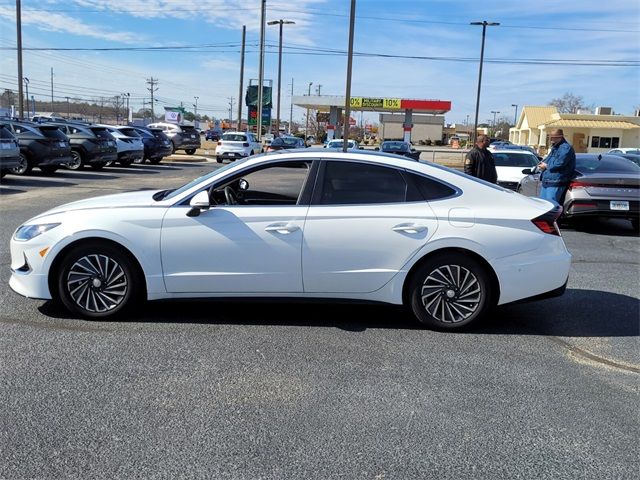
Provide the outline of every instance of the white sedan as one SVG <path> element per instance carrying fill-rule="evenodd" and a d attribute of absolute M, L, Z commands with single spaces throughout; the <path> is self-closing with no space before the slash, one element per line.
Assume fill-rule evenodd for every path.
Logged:
<path fill-rule="evenodd" d="M 427 326 L 446 329 L 460 328 L 483 317 L 491 307 L 533 297 L 543 298 L 564 293 L 571 261 L 555 221 L 561 210 L 549 201 L 526 197 L 444 167 L 377 153 L 347 153 L 322 149 L 258 155 L 225 166 L 174 190 L 131 192 L 78 201 L 54 208 L 29 220 L 17 229 L 11 241 L 11 289 L 26 297 L 59 301 L 73 312 L 85 317 L 101 318 L 119 314 L 141 300 L 230 297 L 293 297 L 366 300 L 406 305 Z"/>

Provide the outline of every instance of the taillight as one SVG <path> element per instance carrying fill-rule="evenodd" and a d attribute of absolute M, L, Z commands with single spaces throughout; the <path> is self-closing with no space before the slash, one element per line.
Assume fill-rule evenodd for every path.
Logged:
<path fill-rule="evenodd" d="M 595 186 L 594 184 L 580 181 L 577 181 L 573 180 L 575 181 L 571 181 L 568 188 L 572 190 L 575 189 L 584 188 L 588 187 Z"/>
<path fill-rule="evenodd" d="M 222 145 L 222 141 L 218 141 L 217 144 L 217 145 L 221 146 L 219 145 Z"/>
<path fill-rule="evenodd" d="M 557 224 L 557 220 L 563 212 L 562 206 L 558 205 L 553 208 L 544 214 L 531 220 L 533 224 L 545 233 L 560 236 L 560 232 L 559 228 Z"/>
<path fill-rule="evenodd" d="M 249 147 L 250 146 L 249 143 L 246 142 L 242 144 L 244 148 L 245 147 Z"/>

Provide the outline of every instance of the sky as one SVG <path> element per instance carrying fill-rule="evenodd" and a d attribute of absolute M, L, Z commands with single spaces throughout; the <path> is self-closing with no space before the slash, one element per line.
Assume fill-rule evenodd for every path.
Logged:
<path fill-rule="evenodd" d="M 586 105 L 613 107 L 616 114 L 631 115 L 640 105 L 640 2 L 636 0 L 539 0 L 533 1 L 357 0 L 351 96 L 451 100 L 453 109 L 445 115 L 447 123 L 474 122 L 482 28 L 468 24 L 477 20 L 501 23 L 486 29 L 479 123 L 502 117 L 510 119 L 525 105 L 544 105 L 566 93 L 582 96 Z M 258 78 L 261 0 L 22 0 L 23 76 L 29 78 L 29 93 L 39 100 L 50 99 L 52 67 L 55 100 L 69 98 L 96 99 L 128 93 L 135 112 L 149 99 L 147 78 L 157 79 L 157 108 L 182 104 L 191 111 L 198 96 L 198 113 L 217 118 L 228 118 L 230 98 L 234 98 L 233 117 L 237 115 L 242 25 L 247 26 L 244 82 Z M 285 19 L 296 23 L 283 26 L 282 119 L 288 120 L 292 80 L 294 95 L 311 94 L 345 95 L 346 81 L 350 0 L 266 0 L 266 21 Z M 0 0 L 0 89 L 17 89 L 16 23 L 15 0 Z M 264 76 L 277 86 L 278 56 L 278 26 L 266 27 Z M 294 106 L 293 119 L 301 122 L 305 111 Z M 375 123 L 379 115 L 369 112 L 364 118 Z"/>

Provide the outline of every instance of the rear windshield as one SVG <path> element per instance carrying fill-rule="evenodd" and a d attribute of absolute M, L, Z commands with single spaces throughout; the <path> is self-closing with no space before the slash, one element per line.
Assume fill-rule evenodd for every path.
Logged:
<path fill-rule="evenodd" d="M 86 128 L 84 128 L 76 126 L 69 125 L 68 127 L 70 135 L 71 134 L 82 134 L 90 136 L 94 136 L 92 132 Z"/>
<path fill-rule="evenodd" d="M 67 140 L 67 138 L 65 134 L 56 127 L 39 127 L 39 129 L 45 137 L 58 139 L 59 140 Z"/>
<path fill-rule="evenodd" d="M 135 130 L 139 135 L 140 136 L 149 138 L 153 138 L 154 136 L 151 132 L 146 130 L 141 129 L 139 130 Z"/>
<path fill-rule="evenodd" d="M 90 130 L 94 133 L 96 137 L 107 139 L 111 139 L 111 135 L 110 134 L 106 128 L 98 127 L 92 127 Z"/>
<path fill-rule="evenodd" d="M 495 166 L 512 167 L 534 167 L 538 164 L 538 159 L 535 155 L 527 153 L 518 154 L 501 151 L 502 152 L 494 152 L 493 155 L 495 163 Z"/>
<path fill-rule="evenodd" d="M 189 133 L 193 133 L 195 131 L 195 127 L 191 126 L 180 126 L 183 132 Z"/>
<path fill-rule="evenodd" d="M 299 145 L 299 141 L 297 138 L 285 137 L 279 137 L 275 139 L 274 139 L 271 144 L 273 146 L 283 146 L 281 145 L 290 146 L 295 146 Z"/>
<path fill-rule="evenodd" d="M 384 142 L 381 147 L 382 150 L 403 150 L 407 149 L 408 145 L 404 142 Z"/>
<path fill-rule="evenodd" d="M 223 134 L 222 139 L 222 140 L 229 141 L 245 142 L 248 140 L 247 139 L 246 135 L 240 134 Z"/>
<path fill-rule="evenodd" d="M 142 136 L 134 129 L 132 128 L 122 128 L 118 130 L 123 133 L 125 135 L 129 137 L 138 137 Z"/>
<path fill-rule="evenodd" d="M 332 141 L 328 143 L 328 148 L 342 148 L 344 143 L 343 140 L 335 140 L 337 141 Z M 352 140 L 348 141 L 348 148 L 352 148 L 356 145 L 355 144 Z"/>
<path fill-rule="evenodd" d="M 584 174 L 596 172 L 599 173 L 634 173 L 636 174 L 640 172 L 640 167 L 631 161 L 624 158 L 611 155 L 606 156 L 596 155 L 590 155 L 586 156 L 577 156 L 576 161 L 576 170 Z"/>
<path fill-rule="evenodd" d="M 14 139 L 14 137 L 10 131 L 9 129 L 8 129 L 2 125 L 0 125 L 0 139 Z"/>

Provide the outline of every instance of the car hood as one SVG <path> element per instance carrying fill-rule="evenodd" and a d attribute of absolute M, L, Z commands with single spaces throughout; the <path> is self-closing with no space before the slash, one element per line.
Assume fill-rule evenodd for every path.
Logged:
<path fill-rule="evenodd" d="M 142 207 L 152 205 L 156 203 L 153 199 L 153 195 L 160 190 L 145 190 L 141 191 L 130 192 L 96 197 L 69 203 L 56 207 L 45 212 L 34 218 L 38 218 L 43 216 L 87 209 L 115 208 L 130 207 Z"/>

